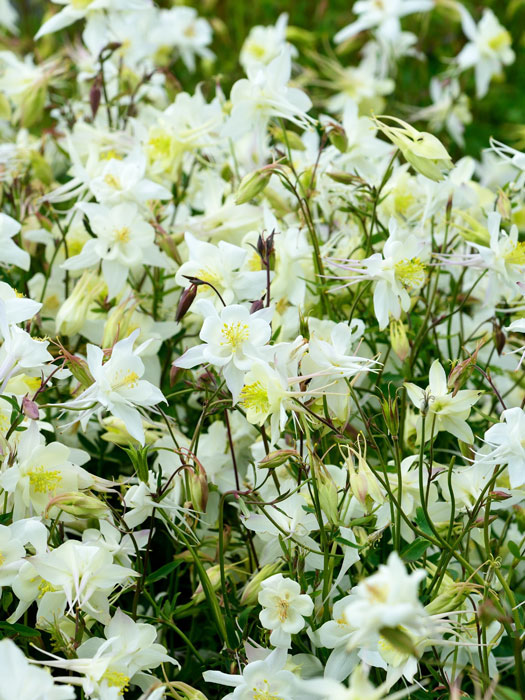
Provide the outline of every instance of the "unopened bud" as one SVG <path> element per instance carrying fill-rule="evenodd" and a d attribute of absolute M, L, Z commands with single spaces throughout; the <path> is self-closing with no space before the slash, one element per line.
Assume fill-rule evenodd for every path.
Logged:
<path fill-rule="evenodd" d="M 95 118 L 99 108 L 101 100 L 101 77 L 99 73 L 93 82 L 89 95 L 89 99 L 92 113 L 93 120 Z"/>
<path fill-rule="evenodd" d="M 494 321 L 493 324 L 493 337 L 494 345 L 499 356 L 501 356 L 506 343 L 506 336 L 501 326 L 498 322 Z"/>
<path fill-rule="evenodd" d="M 367 496 L 371 496 L 370 497 L 374 503 L 384 503 L 384 497 L 381 491 L 379 483 L 366 461 L 366 451 L 361 452 L 361 441 L 357 440 L 358 447 L 357 451 L 349 447 L 347 457 L 345 461 L 349 473 L 350 481 L 350 488 L 353 494 L 362 505 L 366 505 Z M 353 461 L 355 456 L 357 464 Z"/>
<path fill-rule="evenodd" d="M 209 491 L 208 486 L 207 476 L 203 466 L 197 461 L 196 461 L 194 469 L 190 469 L 188 473 L 189 493 L 194 511 L 205 513 L 208 500 Z"/>
<path fill-rule="evenodd" d="M 170 689 L 176 691 L 176 697 L 180 700 L 207 700 L 207 697 L 200 691 L 185 683 L 181 681 L 171 681 L 169 684 Z"/>
<path fill-rule="evenodd" d="M 512 214 L 510 201 L 507 195 L 504 191 L 500 189 L 498 193 L 496 208 L 498 212 L 504 220 L 510 220 Z"/>
<path fill-rule="evenodd" d="M 480 341 L 474 352 L 469 357 L 455 365 L 449 374 L 447 382 L 448 388 L 453 390 L 454 396 L 468 380 L 475 370 L 478 354 L 484 342 Z"/>
<path fill-rule="evenodd" d="M 102 340 L 102 347 L 108 348 L 113 346 L 119 340 L 128 337 L 137 328 L 136 321 L 136 316 L 134 319 L 134 314 L 137 306 L 137 302 L 131 303 L 126 299 L 111 310 L 104 326 L 104 330 Z"/>
<path fill-rule="evenodd" d="M 344 129 L 341 125 L 337 124 L 331 124 L 330 129 L 328 133 L 328 137 L 332 145 L 338 149 L 342 153 L 346 153 L 348 146 L 348 139 L 346 133 Z"/>
<path fill-rule="evenodd" d="M 285 144 L 287 143 L 291 150 L 304 151 L 306 147 L 297 133 L 290 130 L 286 130 L 276 125 L 270 127 L 270 131 L 275 140 Z"/>
<path fill-rule="evenodd" d="M 103 516 L 107 513 L 108 509 L 107 505 L 95 496 L 80 492 L 71 492 L 57 495 L 49 501 L 45 511 L 45 517 L 47 517 L 50 510 L 54 507 L 56 507 L 65 512 L 76 517 L 85 518 L 99 518 Z"/>
<path fill-rule="evenodd" d="M 272 173 L 272 169 L 263 168 L 247 175 L 241 181 L 235 200 L 238 205 L 248 202 L 254 198 L 263 191 L 269 183 Z"/>
<path fill-rule="evenodd" d="M 392 436 L 397 436 L 399 428 L 399 409 L 397 395 L 393 398 L 389 396 L 387 399 L 383 399 L 381 403 L 382 413 L 389 432 Z"/>
<path fill-rule="evenodd" d="M 26 395 L 22 400 L 22 410 L 25 416 L 33 420 L 39 420 L 39 409 L 37 404 Z"/>
<path fill-rule="evenodd" d="M 241 605 L 256 605 L 258 601 L 258 596 L 263 582 L 271 576 L 279 572 L 282 568 L 282 563 L 279 561 L 264 565 L 258 572 L 254 574 L 244 587 L 241 597 Z"/>
<path fill-rule="evenodd" d="M 392 348 L 399 359 L 403 362 L 408 356 L 410 351 L 410 347 L 405 324 L 397 320 L 392 320 L 389 327 L 390 335 L 390 340 Z"/>
<path fill-rule="evenodd" d="M 293 457 L 301 459 L 299 452 L 294 449 L 282 449 L 270 453 L 263 458 L 258 464 L 259 467 L 268 468 L 275 468 L 280 466 Z"/>
<path fill-rule="evenodd" d="M 94 301 L 107 293 L 107 287 L 105 281 L 95 273 L 90 271 L 85 271 L 77 282 L 71 294 L 65 301 L 60 308 L 56 317 L 56 332 L 62 334 L 70 336 L 75 334 L 80 331 L 86 320 L 89 311 Z"/>
<path fill-rule="evenodd" d="M 206 571 L 207 576 L 214 591 L 218 590 L 221 584 L 221 567 L 219 563 L 208 568 Z M 206 596 L 202 584 L 200 582 L 192 596 L 192 599 L 197 605 L 205 600 Z M 225 570 L 231 569 L 232 565 L 226 565 Z"/>
<path fill-rule="evenodd" d="M 195 284 L 191 284 L 190 286 L 183 290 L 179 300 L 176 312 L 175 319 L 176 322 L 180 322 L 185 315 L 188 311 L 196 297 L 197 291 L 197 287 Z"/>
<path fill-rule="evenodd" d="M 250 314 L 253 314 L 260 310 L 264 308 L 264 303 L 262 300 L 258 299 L 253 302 L 252 303 L 250 307 Z"/>
<path fill-rule="evenodd" d="M 319 497 L 319 502 L 322 510 L 332 524 L 338 525 L 339 521 L 338 502 L 339 504 L 338 489 L 334 481 L 326 468 L 321 462 L 316 460 L 314 464 L 314 473 L 317 480 L 317 485 Z"/>

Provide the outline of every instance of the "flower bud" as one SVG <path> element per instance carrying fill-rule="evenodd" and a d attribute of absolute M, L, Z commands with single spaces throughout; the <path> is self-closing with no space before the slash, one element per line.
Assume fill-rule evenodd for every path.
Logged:
<path fill-rule="evenodd" d="M 498 196 L 496 204 L 496 209 L 500 214 L 503 220 L 510 221 L 512 213 L 510 201 L 507 195 L 504 191 L 500 189 L 498 193 Z"/>
<path fill-rule="evenodd" d="M 469 357 L 455 365 L 449 374 L 447 381 L 448 388 L 453 390 L 453 395 L 455 395 L 468 380 L 474 372 L 479 351 L 484 343 L 482 339 L 478 344 L 474 352 Z"/>
<path fill-rule="evenodd" d="M 389 432 L 392 435 L 397 436 L 399 429 L 399 412 L 397 395 L 393 398 L 389 396 L 387 398 L 382 400 L 381 405 L 383 416 Z"/>
<path fill-rule="evenodd" d="M 214 591 L 218 590 L 221 584 L 221 567 L 219 563 L 208 568 L 206 571 L 207 576 Z M 199 604 L 205 600 L 206 596 L 202 584 L 200 582 L 192 596 L 192 600 L 197 604 Z M 226 571 L 232 568 L 231 564 L 224 567 Z"/>
<path fill-rule="evenodd" d="M 472 216 L 463 211 L 458 210 L 454 210 L 454 214 L 465 222 L 466 226 L 462 226 L 457 223 L 454 226 L 461 236 L 468 242 L 472 242 L 486 247 L 490 245 L 490 235 L 487 228 L 484 226 Z"/>
<path fill-rule="evenodd" d="M 241 605 L 256 605 L 258 602 L 258 596 L 263 582 L 271 576 L 279 572 L 282 568 L 282 564 L 279 560 L 265 565 L 259 571 L 254 574 L 244 587 L 241 596 Z"/>
<path fill-rule="evenodd" d="M 47 517 L 50 510 L 54 507 L 56 507 L 65 512 L 76 517 L 85 518 L 100 518 L 107 514 L 108 508 L 104 502 L 92 495 L 80 492 L 69 492 L 54 497 L 48 502 L 45 512 L 45 517 Z"/>
<path fill-rule="evenodd" d="M 176 691 L 176 695 L 179 700 L 207 700 L 207 697 L 200 691 L 185 683 L 181 681 L 173 681 L 169 683 L 169 688 Z"/>
<path fill-rule="evenodd" d="M 389 327 L 390 335 L 390 340 L 392 348 L 399 359 L 404 362 L 410 351 L 410 346 L 406 331 L 406 326 L 400 321 L 392 320 Z"/>
<path fill-rule="evenodd" d="M 194 469 L 190 469 L 188 472 L 189 496 L 191 500 L 193 510 L 203 513 L 205 513 L 208 500 L 209 491 L 207 477 L 206 473 L 202 465 L 196 460 Z"/>
<path fill-rule="evenodd" d="M 71 336 L 80 331 L 86 320 L 89 311 L 95 299 L 102 296 L 107 293 L 107 288 L 104 280 L 94 273 L 86 270 L 82 275 L 77 282 L 73 291 L 69 297 L 64 302 L 58 312 L 56 318 L 56 332 L 62 334 Z"/>
<path fill-rule="evenodd" d="M 176 322 L 180 322 L 187 312 L 191 306 L 196 297 L 197 291 L 197 287 L 195 284 L 191 284 L 190 286 L 183 290 L 179 300 L 176 312 L 175 319 Z"/>
<path fill-rule="evenodd" d="M 26 395 L 22 400 L 22 411 L 26 417 L 35 420 L 39 420 L 39 408 L 37 404 Z"/>
<path fill-rule="evenodd" d="M 137 303 L 130 304 L 129 300 L 125 300 L 111 310 L 104 326 L 104 330 L 102 340 L 102 347 L 108 348 L 113 346 L 117 341 L 130 335 L 136 328 L 136 322 L 133 316 Z"/>
<path fill-rule="evenodd" d="M 299 452 L 294 449 L 283 449 L 268 453 L 258 464 L 259 467 L 268 468 L 275 468 L 280 466 L 293 457 L 301 459 Z"/>
<path fill-rule="evenodd" d="M 271 169 L 263 168 L 247 175 L 241 181 L 235 200 L 237 205 L 239 205 L 250 201 L 263 191 L 269 183 L 272 173 Z"/>
<path fill-rule="evenodd" d="M 345 461 L 350 477 L 350 488 L 352 493 L 364 507 L 368 496 L 376 503 L 384 503 L 384 498 L 379 483 L 366 461 L 366 448 L 364 453 L 362 453 L 360 440 L 358 439 L 357 443 L 358 447 L 358 451 L 348 448 L 348 456 Z M 354 456 L 357 460 L 357 464 L 354 463 Z"/>
<path fill-rule="evenodd" d="M 346 153 L 348 146 L 348 139 L 346 133 L 344 129 L 341 125 L 337 124 L 331 124 L 328 133 L 328 137 L 332 145 L 338 149 L 342 153 Z"/>
<path fill-rule="evenodd" d="M 405 122 L 397 118 L 388 116 L 382 118 L 398 123 L 399 127 L 390 126 L 375 118 L 373 120 L 378 128 L 397 146 L 407 161 L 413 166 L 416 171 L 434 181 L 440 181 L 444 179 L 444 175 L 453 167 L 453 163 L 447 151 L 439 139 L 427 132 L 421 132 Z"/>
<path fill-rule="evenodd" d="M 286 130 L 274 124 L 270 129 L 270 131 L 275 140 L 281 143 L 288 144 L 291 150 L 305 151 L 305 146 L 300 137 L 297 133 L 290 130 Z"/>
<path fill-rule="evenodd" d="M 314 464 L 314 473 L 317 480 L 320 506 L 322 510 L 333 525 L 338 525 L 339 521 L 339 514 L 338 509 L 339 499 L 337 486 L 326 468 L 321 462 L 316 460 Z"/>

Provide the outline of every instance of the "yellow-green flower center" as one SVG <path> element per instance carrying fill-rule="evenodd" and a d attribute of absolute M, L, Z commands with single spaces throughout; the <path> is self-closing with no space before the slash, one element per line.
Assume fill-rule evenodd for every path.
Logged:
<path fill-rule="evenodd" d="M 55 490 L 62 480 L 61 472 L 57 470 L 48 470 L 42 465 L 35 468 L 29 472 L 29 481 L 34 490 L 39 493 L 47 493 Z"/>
<path fill-rule="evenodd" d="M 404 259 L 395 264 L 395 273 L 398 280 L 402 283 L 405 288 L 414 288 L 422 286 L 425 280 L 425 273 L 426 267 L 417 256 L 411 259 Z"/>
<path fill-rule="evenodd" d="M 525 242 L 517 242 L 514 248 L 505 255 L 505 260 L 508 264 L 521 265 L 525 265 Z"/>
<path fill-rule="evenodd" d="M 232 324 L 224 323 L 221 329 L 221 333 L 225 340 L 220 343 L 222 345 L 230 345 L 234 351 L 248 339 L 249 335 L 249 328 L 247 324 L 242 324 L 239 322 L 233 322 Z"/>

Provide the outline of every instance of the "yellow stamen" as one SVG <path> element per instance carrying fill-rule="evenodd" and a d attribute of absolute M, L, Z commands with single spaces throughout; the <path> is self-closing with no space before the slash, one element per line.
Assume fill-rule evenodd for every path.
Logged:
<path fill-rule="evenodd" d="M 103 179 L 106 184 L 111 187 L 118 190 L 122 190 L 122 187 L 120 182 L 114 175 L 110 174 L 106 174 Z"/>
<path fill-rule="evenodd" d="M 270 407 L 267 392 L 266 390 L 259 380 L 250 384 L 244 386 L 241 392 L 239 402 L 246 410 L 254 410 L 260 413 L 268 413 Z"/>
<path fill-rule="evenodd" d="M 106 680 L 108 687 L 115 687 L 119 688 L 119 695 L 123 695 L 129 688 L 129 677 L 122 673 L 117 671 L 112 671 L 108 670 L 103 674 L 102 678 Z"/>
<path fill-rule="evenodd" d="M 267 679 L 263 679 L 262 684 L 263 682 L 264 688 L 254 686 L 252 689 L 252 694 L 253 700 L 283 700 L 282 696 L 278 696 L 277 694 L 271 692 L 269 688 L 269 683 Z"/>
<path fill-rule="evenodd" d="M 245 341 L 249 338 L 249 328 L 247 324 L 242 324 L 239 322 L 227 324 L 225 322 L 220 330 L 226 341 L 221 342 L 221 345 L 230 345 L 234 351 Z"/>
<path fill-rule="evenodd" d="M 508 264 L 521 265 L 525 265 L 525 242 L 517 242 L 514 248 L 505 255 L 505 260 Z"/>
<path fill-rule="evenodd" d="M 278 614 L 279 619 L 282 623 L 286 621 L 288 615 L 289 601 L 285 599 L 280 599 L 277 604 Z"/>
<path fill-rule="evenodd" d="M 426 268 L 419 258 L 417 257 L 410 259 L 404 259 L 395 264 L 395 272 L 397 277 L 405 288 L 414 288 L 419 287 L 425 282 L 425 272 Z"/>
<path fill-rule="evenodd" d="M 59 470 L 47 470 L 42 464 L 29 472 L 29 478 L 30 484 L 37 493 L 47 493 L 55 490 L 62 480 L 62 477 Z"/>
<path fill-rule="evenodd" d="M 122 228 L 115 230 L 115 242 L 121 243 L 125 243 L 129 242 L 130 236 L 130 231 L 129 227 L 122 227 Z"/>

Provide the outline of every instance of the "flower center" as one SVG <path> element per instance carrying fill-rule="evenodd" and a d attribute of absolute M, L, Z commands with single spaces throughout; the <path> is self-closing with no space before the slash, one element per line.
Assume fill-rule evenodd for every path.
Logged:
<path fill-rule="evenodd" d="M 123 695 L 125 691 L 129 690 L 129 677 L 122 673 L 117 671 L 112 671 L 108 670 L 103 674 L 102 678 L 106 680 L 108 687 L 114 687 L 119 688 L 119 695 Z"/>
<path fill-rule="evenodd" d="M 290 603 L 287 599 L 279 599 L 277 606 L 278 615 L 280 622 L 285 622 L 288 615 L 288 611 Z"/>
<path fill-rule="evenodd" d="M 496 52 L 504 48 L 508 47 L 511 43 L 511 38 L 509 34 L 505 29 L 488 40 L 488 44 L 489 48 Z"/>
<path fill-rule="evenodd" d="M 510 251 L 504 256 L 505 260 L 508 264 L 521 265 L 525 265 L 525 242 L 517 242 L 514 248 Z"/>
<path fill-rule="evenodd" d="M 269 410 L 270 406 L 266 390 L 259 380 L 250 384 L 245 385 L 242 390 L 240 396 L 240 402 L 245 409 L 249 410 L 253 410 L 257 412 L 266 414 Z"/>
<path fill-rule="evenodd" d="M 42 599 L 44 595 L 48 592 L 53 592 L 57 590 L 59 590 L 52 586 L 53 585 L 48 582 L 49 581 L 43 580 L 39 583 L 38 588 L 38 599 Z"/>
<path fill-rule="evenodd" d="M 221 329 L 221 333 L 225 339 L 219 344 L 224 345 L 230 344 L 234 351 L 248 339 L 249 335 L 249 328 L 247 324 L 242 324 L 239 322 L 228 324 L 224 323 Z"/>
<path fill-rule="evenodd" d="M 119 229 L 116 229 L 114 233 L 116 243 L 125 243 L 129 242 L 130 238 L 130 228 L 125 226 Z"/>
<path fill-rule="evenodd" d="M 55 490 L 62 480 L 62 477 L 59 470 L 46 470 L 42 464 L 41 466 L 37 467 L 29 472 L 29 481 L 34 490 L 39 493 L 47 493 Z"/>
<path fill-rule="evenodd" d="M 425 282 L 425 266 L 417 256 L 411 259 L 404 259 L 395 264 L 395 273 L 398 279 L 403 285 L 406 288 L 414 288 L 419 287 Z"/>
<path fill-rule="evenodd" d="M 110 187 L 117 190 L 121 190 L 122 188 L 120 181 L 113 175 L 108 173 L 104 177 L 104 182 Z"/>
<path fill-rule="evenodd" d="M 268 680 L 264 679 L 261 684 L 260 682 L 258 687 L 253 686 L 252 690 L 252 694 L 253 700 L 283 700 L 283 698 L 274 693 L 272 693 L 270 689 Z"/>
<path fill-rule="evenodd" d="M 113 383 L 112 384 L 112 389 L 117 389 L 126 386 L 130 388 L 136 388 L 138 384 L 139 376 L 136 372 L 130 370 L 122 377 L 122 372 L 117 372 Z"/>

